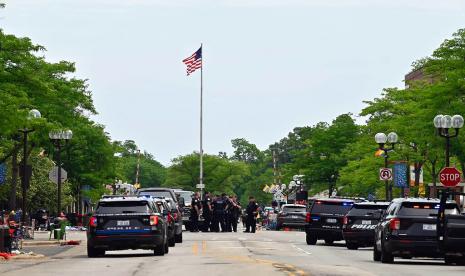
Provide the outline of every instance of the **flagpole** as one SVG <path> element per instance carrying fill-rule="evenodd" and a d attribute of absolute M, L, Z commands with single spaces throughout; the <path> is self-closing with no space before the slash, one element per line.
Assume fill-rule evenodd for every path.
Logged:
<path fill-rule="evenodd" d="M 202 60 L 201 70 L 200 97 L 200 178 L 199 176 L 201 195 L 201 199 L 203 199 L 203 45 L 201 42 Z"/>

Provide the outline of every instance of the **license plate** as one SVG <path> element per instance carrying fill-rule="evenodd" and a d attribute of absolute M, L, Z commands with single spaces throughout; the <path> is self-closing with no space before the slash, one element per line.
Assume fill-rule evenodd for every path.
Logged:
<path fill-rule="evenodd" d="M 337 223 L 337 219 L 333 218 L 328 218 L 326 221 L 329 223 Z"/>
<path fill-rule="evenodd" d="M 117 226 L 128 226 L 130 225 L 130 221 L 128 220 L 123 220 L 125 221 L 118 220 L 117 222 Z"/>
<path fill-rule="evenodd" d="M 362 225 L 371 225 L 371 220 L 362 220 Z"/>
<path fill-rule="evenodd" d="M 436 224 L 423 224 L 423 230 L 430 231 L 434 231 L 438 228 L 436 228 Z"/>
<path fill-rule="evenodd" d="M 295 215 L 292 215 L 291 218 L 296 219 L 299 217 Z"/>

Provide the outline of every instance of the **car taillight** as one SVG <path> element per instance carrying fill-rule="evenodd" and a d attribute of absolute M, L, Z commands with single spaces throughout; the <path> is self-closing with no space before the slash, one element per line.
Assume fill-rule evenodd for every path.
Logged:
<path fill-rule="evenodd" d="M 91 217 L 89 221 L 89 226 L 92 227 L 96 228 L 97 226 L 97 218 L 95 217 Z"/>
<path fill-rule="evenodd" d="M 400 219 L 398 218 L 394 218 L 390 220 L 390 224 L 389 228 L 392 230 L 400 230 Z"/>
<path fill-rule="evenodd" d="M 344 216 L 343 219 L 343 224 L 346 225 L 347 225 L 349 220 L 347 216 Z"/>
<path fill-rule="evenodd" d="M 150 225 L 157 225 L 158 223 L 158 218 L 159 220 L 158 216 L 150 216 Z"/>
<path fill-rule="evenodd" d="M 308 224 L 311 220 L 311 215 L 308 211 L 306 214 L 306 221 Z"/>

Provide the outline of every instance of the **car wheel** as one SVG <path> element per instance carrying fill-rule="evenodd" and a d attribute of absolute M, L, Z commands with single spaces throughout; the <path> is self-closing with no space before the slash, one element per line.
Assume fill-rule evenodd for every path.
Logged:
<path fill-rule="evenodd" d="M 380 261 L 381 259 L 381 254 L 378 250 L 376 244 L 376 242 L 373 248 L 373 260 L 376 261 Z"/>
<path fill-rule="evenodd" d="M 346 242 L 346 247 L 350 250 L 357 250 L 358 248 L 358 244 L 350 242 Z"/>
<path fill-rule="evenodd" d="M 328 245 L 333 245 L 334 241 L 333 239 L 329 238 L 325 238 L 324 241 L 325 239 L 325 244 Z"/>
<path fill-rule="evenodd" d="M 381 244 L 381 257 L 380 259 L 382 263 L 392 263 L 394 262 L 394 258 L 391 252 L 387 252 L 387 249 L 386 251 L 383 241 Z M 384 240 L 384 237 L 383 238 Z"/>
<path fill-rule="evenodd" d="M 91 246 L 87 246 L 87 254 L 89 258 L 93 258 L 105 255 L 105 250 L 97 249 Z"/>
<path fill-rule="evenodd" d="M 307 234 L 306 237 L 306 241 L 308 245 L 315 245 L 317 242 L 317 238 L 318 237 L 314 236 Z"/>
<path fill-rule="evenodd" d="M 167 254 L 169 253 L 169 244 L 167 241 L 164 246 L 164 253 Z"/>
<path fill-rule="evenodd" d="M 174 247 L 176 243 L 175 236 L 173 236 L 173 237 L 169 239 L 168 244 L 170 247 Z"/>
<path fill-rule="evenodd" d="M 182 243 L 183 241 L 183 234 L 181 233 L 182 234 L 177 235 L 179 234 L 175 234 L 175 242 L 178 243 Z"/>
<path fill-rule="evenodd" d="M 164 244 L 160 244 L 162 245 L 157 245 L 154 250 L 154 255 L 157 256 L 164 256 L 165 252 L 165 248 Z"/>

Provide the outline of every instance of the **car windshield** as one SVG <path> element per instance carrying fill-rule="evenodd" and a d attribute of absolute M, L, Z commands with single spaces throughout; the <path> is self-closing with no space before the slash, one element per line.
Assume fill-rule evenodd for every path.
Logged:
<path fill-rule="evenodd" d="M 181 192 L 176 192 L 180 195 L 179 196 L 183 198 L 185 203 L 190 203 L 192 199 L 193 192 L 188 191 L 185 191 Z"/>
<path fill-rule="evenodd" d="M 282 211 L 285 212 L 306 212 L 306 207 L 304 206 L 284 206 Z"/>
<path fill-rule="evenodd" d="M 354 216 L 360 216 L 373 215 L 375 211 L 380 210 L 385 210 L 387 209 L 387 205 L 361 205 L 355 204 L 348 214 Z"/>
<path fill-rule="evenodd" d="M 143 196 L 145 195 L 149 195 L 154 197 L 165 198 L 173 198 L 171 193 L 169 191 L 165 191 L 159 190 L 161 191 L 141 191 L 139 195 Z"/>
<path fill-rule="evenodd" d="M 150 210 L 147 201 L 116 201 L 114 202 L 100 202 L 97 207 L 96 214 L 115 214 L 136 213 L 146 213 Z"/>
<path fill-rule="evenodd" d="M 313 214 L 332 214 L 345 215 L 349 211 L 353 204 L 354 203 L 348 202 L 326 202 L 318 201 L 313 204 L 311 212 Z"/>
<path fill-rule="evenodd" d="M 401 208 L 398 213 L 398 215 L 405 216 L 419 216 L 424 217 L 433 216 L 437 216 L 439 208 L 439 203 L 426 203 L 408 202 L 404 202 Z M 447 214 L 460 214 L 456 204 L 447 204 L 445 212 Z"/>

